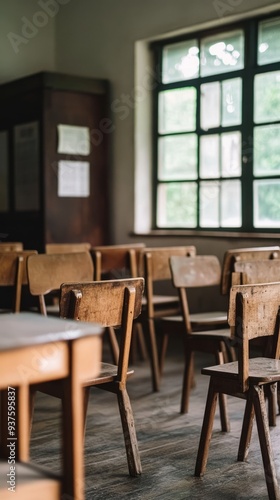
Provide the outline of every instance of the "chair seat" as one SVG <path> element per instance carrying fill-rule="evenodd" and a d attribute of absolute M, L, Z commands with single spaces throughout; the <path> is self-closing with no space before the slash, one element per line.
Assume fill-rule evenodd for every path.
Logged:
<path fill-rule="evenodd" d="M 203 313 L 191 314 L 190 317 L 191 322 L 194 326 L 197 322 L 197 324 L 201 324 L 204 323 L 205 325 L 213 323 L 217 324 L 218 323 L 224 324 L 226 323 L 227 325 L 227 313 L 224 311 L 214 311 L 212 312 L 207 312 Z"/>
<path fill-rule="evenodd" d="M 44 498 L 44 500 L 52 500 L 60 498 L 61 494 L 61 483 L 58 477 L 41 467 L 36 466 L 33 464 L 20 462 L 16 462 L 15 481 L 16 486 L 14 491 L 16 492 L 16 498 L 19 498 L 23 500 L 38 500 L 38 498 Z M 12 488 L 13 483 L 12 482 L 13 476 L 9 476 L 11 481 L 11 485 L 5 481 L 1 481 L 0 492 L 1 500 L 10 500 L 12 497 L 13 490 L 7 488 Z M 7 461 L 1 460 L 0 463 L 0 477 L 4 478 L 8 478 L 7 474 L 11 472 L 10 466 Z"/>
<path fill-rule="evenodd" d="M 196 324 L 203 323 L 204 327 L 208 326 L 208 322 L 212 324 L 214 320 L 216 324 L 219 323 L 223 324 L 227 322 L 227 315 L 222 312 L 214 312 L 212 313 L 205 313 L 191 314 L 190 317 L 191 323 L 198 323 Z M 183 322 L 183 316 L 179 315 L 175 315 L 173 316 L 164 316 L 162 319 L 165 321 L 170 321 L 176 323 Z M 224 328 L 220 329 L 209 330 L 209 335 L 215 333 L 216 331 L 228 336 L 226 332 L 230 332 L 229 328 Z M 208 333 L 204 331 L 200 332 L 194 331 L 191 335 L 199 333 Z"/>
<path fill-rule="evenodd" d="M 257 384 L 270 383 L 277 382 L 280 378 L 280 360 L 271 358 L 258 357 L 249 359 L 249 384 Z M 238 376 L 238 361 L 233 361 L 235 362 L 231 362 L 219 365 L 203 368 L 201 371 L 202 374 L 213 376 L 221 377 L 233 380 L 237 380 Z"/>
<path fill-rule="evenodd" d="M 111 382 L 115 381 L 116 377 L 117 377 L 118 367 L 115 365 L 107 363 L 101 363 L 101 370 L 98 376 L 94 380 L 92 379 L 87 381 L 84 385 L 97 385 L 101 383 Z M 132 375 L 135 371 L 132 369 L 128 369 L 127 374 L 128 377 Z"/>
<path fill-rule="evenodd" d="M 161 295 L 154 295 L 153 298 L 153 304 L 156 305 L 165 305 L 169 303 L 174 304 L 172 303 L 177 304 L 179 303 L 179 299 L 177 296 Z M 142 299 L 142 307 L 147 305 L 147 300 L 145 296 Z"/>

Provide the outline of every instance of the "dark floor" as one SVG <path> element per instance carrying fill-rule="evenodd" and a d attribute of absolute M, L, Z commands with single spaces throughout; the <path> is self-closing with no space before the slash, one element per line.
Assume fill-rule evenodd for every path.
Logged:
<path fill-rule="evenodd" d="M 174 344 L 169 351 L 160 393 L 152 393 L 149 367 L 147 362 L 140 361 L 134 364 L 135 374 L 129 381 L 128 386 L 134 413 L 143 470 L 142 476 L 132 479 L 128 474 L 124 445 L 117 404 L 114 395 L 92 388 L 87 423 L 85 454 L 86 474 L 85 480 L 86 500 L 115 500 L 119 499 L 144 500 L 158 499 L 163 500 L 195 499 L 261 500 L 268 499 L 257 433 L 254 427 L 249 459 L 245 464 L 236 461 L 239 435 L 241 426 L 244 402 L 233 398 L 228 399 L 231 424 L 231 433 L 225 434 L 220 432 L 219 414 L 217 413 L 206 472 L 203 480 L 193 476 L 208 383 L 207 377 L 200 375 L 200 367 L 214 364 L 209 357 L 198 357 L 196 363 L 196 385 L 192 393 L 189 414 L 181 415 L 179 411 L 183 364 L 180 349 Z M 47 466 L 56 471 L 60 470 L 60 405 L 59 400 L 37 393 L 31 447 L 31 459 Z M 271 429 L 277 471 L 280 479 L 280 451 L 277 441 L 280 436 L 280 419 L 276 427 Z"/>

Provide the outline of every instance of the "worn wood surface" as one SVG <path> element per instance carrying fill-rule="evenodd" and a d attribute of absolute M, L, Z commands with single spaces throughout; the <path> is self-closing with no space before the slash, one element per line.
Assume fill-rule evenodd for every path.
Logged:
<path fill-rule="evenodd" d="M 60 288 L 61 283 L 72 281 L 92 281 L 94 273 L 94 267 L 89 251 L 82 252 L 63 253 L 53 254 L 39 254 L 33 257 L 27 259 L 27 271 L 29 283 L 29 289 L 32 296 L 38 296 L 40 312 L 45 315 L 47 314 L 45 296 L 51 292 L 57 292 Z"/>
<path fill-rule="evenodd" d="M 245 261 L 237 261 L 234 265 L 234 272 L 232 278 L 234 280 L 236 280 L 236 285 L 238 280 L 240 284 L 246 284 L 267 283 L 280 281 L 280 259 L 274 259 L 272 260 L 267 260 Z"/>
<path fill-rule="evenodd" d="M 45 252 L 48 254 L 66 253 L 79 252 L 90 251 L 92 245 L 88 242 L 82 242 L 80 243 L 47 243 L 45 246 Z"/>
<path fill-rule="evenodd" d="M 170 347 L 167 353 L 165 375 L 158 393 L 151 392 L 150 373 L 146 362 L 137 361 L 133 367 L 135 372 L 128 382 L 128 388 L 133 409 L 143 471 L 141 476 L 132 479 L 128 474 L 125 455 L 123 451 L 122 432 L 116 401 L 108 394 L 95 388 L 91 389 L 89 401 L 85 442 L 86 490 L 86 500 L 263 500 L 267 500 L 267 491 L 264 478 L 260 449 L 254 424 L 248 462 L 237 462 L 238 443 L 241 430 L 245 401 L 229 397 L 228 401 L 231 429 L 229 433 L 221 433 L 218 411 L 216 412 L 208 465 L 206 475 L 201 479 L 194 477 L 194 469 L 208 385 L 208 377 L 200 374 L 201 367 L 212 365 L 212 357 L 206 354 L 199 355 L 196 359 L 195 369 L 196 385 L 192 391 L 192 404 L 188 414 L 181 415 L 179 411 L 183 368 L 183 356 L 182 345 L 178 337 L 170 340 Z M 39 393 L 35 405 L 34 423 L 32 431 L 31 452 L 32 459 L 42 464 L 50 464 L 53 471 L 58 471 L 60 467 L 60 443 L 61 406 L 59 400 Z M 278 445 L 280 437 L 280 422 L 277 416 L 277 426 L 270 429 L 277 473 L 280 479 L 280 450 Z M 105 354 L 110 361 L 109 349 Z"/>
<path fill-rule="evenodd" d="M 0 251 L 0 287 L 11 287 L 12 292 L 13 300 L 11 304 L 11 308 L 12 312 L 19 312 L 21 308 L 21 304 L 22 286 L 28 284 L 27 273 L 27 267 L 26 269 L 27 260 L 30 255 L 37 254 L 37 250 L 12 250 L 10 251 Z"/>
<path fill-rule="evenodd" d="M 0 242 L 0 252 L 9 251 L 19 251 L 23 250 L 23 243 L 21 242 Z"/>
<path fill-rule="evenodd" d="M 254 260 L 271 259 L 279 259 L 280 255 L 280 246 L 271 246 L 269 247 L 253 247 L 234 249 L 230 249 L 225 252 L 222 267 L 221 289 L 221 293 L 225 295 L 229 293 L 229 291 L 231 284 L 231 274 L 234 270 L 234 263 L 239 260 L 246 260 L 250 261 Z"/>

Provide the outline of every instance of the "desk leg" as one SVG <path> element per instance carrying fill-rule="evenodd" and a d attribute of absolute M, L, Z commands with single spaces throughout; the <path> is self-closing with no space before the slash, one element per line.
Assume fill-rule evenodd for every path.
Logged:
<path fill-rule="evenodd" d="M 63 380 L 64 388 L 62 400 L 63 414 L 63 453 L 64 475 L 64 500 L 84 500 L 85 495 L 84 456 L 84 437 L 86 414 L 86 395 L 89 391 L 89 387 L 86 386 L 86 382 L 97 376 L 100 371 L 100 363 L 102 352 L 102 337 L 91 336 L 79 339 L 71 343 L 70 350 L 70 374 L 68 378 Z"/>
<path fill-rule="evenodd" d="M 13 391 L 3 390 L 1 392 L 1 437 L 0 454 L 2 458 L 9 458 L 11 456 L 17 460 L 24 461 L 29 461 L 30 437 L 30 418 L 29 395 L 29 385 L 23 385 Z"/>
<path fill-rule="evenodd" d="M 84 500 L 84 390 L 81 384 L 75 382 L 74 377 L 71 377 L 64 381 L 64 388 L 62 401 L 63 421 L 63 454 L 64 482 L 63 491 L 65 494 L 65 500 L 71 499 L 78 500 Z"/>

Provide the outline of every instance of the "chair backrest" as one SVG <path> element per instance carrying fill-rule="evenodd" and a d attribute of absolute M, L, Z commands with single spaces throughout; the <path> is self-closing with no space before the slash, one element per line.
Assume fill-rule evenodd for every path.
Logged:
<path fill-rule="evenodd" d="M 23 243 L 21 242 L 0 242 L 0 252 L 11 251 L 22 251 L 23 249 Z"/>
<path fill-rule="evenodd" d="M 40 254 L 30 256 L 27 260 L 27 269 L 29 288 L 31 294 L 39 297 L 39 305 L 41 313 L 46 315 L 46 306 L 44 296 L 51 292 L 58 291 L 63 282 L 82 281 L 92 281 L 94 274 L 94 266 L 89 252 L 72 252 L 74 253 L 56 254 Z"/>
<path fill-rule="evenodd" d="M 254 284 L 263 283 L 280 282 L 280 259 L 273 259 L 275 260 L 239 261 L 235 262 L 234 267 L 234 271 L 232 274 L 232 284 Z"/>
<path fill-rule="evenodd" d="M 221 289 L 221 294 L 226 295 L 229 293 L 231 285 L 231 275 L 234 270 L 234 262 L 241 260 L 250 260 L 248 261 L 257 260 L 272 259 L 276 259 L 280 258 L 280 246 L 271 246 L 269 247 L 256 247 L 248 248 L 230 249 L 225 252 L 223 262 L 222 268 Z"/>
<path fill-rule="evenodd" d="M 66 253 L 90 251 L 91 247 L 91 244 L 87 242 L 82 242 L 78 243 L 49 243 L 45 245 L 45 253 L 50 254 Z"/>
<path fill-rule="evenodd" d="M 280 288 L 280 282 L 275 283 L 270 283 L 250 285 L 237 285 L 232 287 L 230 291 L 229 303 L 228 322 L 237 348 L 238 356 L 238 377 L 241 389 L 243 393 L 248 388 L 249 366 L 249 342 L 254 339 L 259 339 L 263 337 L 271 337 L 272 344 L 271 357 L 278 361 L 280 355 L 279 334 Z M 271 358 L 270 368 L 273 373 L 273 361 Z"/>
<path fill-rule="evenodd" d="M 221 268 L 220 263 L 217 257 L 213 255 L 188 257 L 189 256 L 175 256 L 171 256 L 169 261 L 173 285 L 178 291 L 183 315 L 187 333 L 191 333 L 192 330 L 186 289 L 198 287 L 207 287 L 220 285 L 221 275 Z"/>
<path fill-rule="evenodd" d="M 147 313 L 149 318 L 155 317 L 156 313 L 154 302 L 155 286 L 160 282 L 166 281 L 171 283 L 171 272 L 169 262 L 170 257 L 174 255 L 189 256 L 193 256 L 196 254 L 196 250 L 195 246 L 174 246 L 170 247 L 156 247 L 146 248 L 139 252 L 139 275 L 144 277 L 145 281 L 145 291 L 147 302 Z M 169 310 L 165 310 L 165 315 L 174 314 L 178 313 L 173 307 Z M 177 308 L 179 314 L 180 310 L 179 304 Z"/>
<path fill-rule="evenodd" d="M 170 266 L 173 284 L 177 288 L 183 287 L 186 288 L 213 286 L 220 284 L 221 276 L 221 268 L 220 263 L 217 257 L 213 255 L 206 255 L 200 256 L 201 255 L 193 257 L 177 256 L 170 256 Z"/>
<path fill-rule="evenodd" d="M 91 249 L 91 254 L 94 262 L 95 270 L 95 280 L 108 279 L 120 279 L 128 277 L 138 277 L 138 269 L 139 251 L 146 247 L 144 243 L 130 243 L 132 244 L 114 245 L 96 246 Z"/>
<path fill-rule="evenodd" d="M 132 278 L 128 279 L 95 281 L 86 283 L 84 282 L 62 283 L 60 290 L 60 317 L 98 323 L 104 327 L 121 328 L 120 349 L 118 367 L 118 378 L 122 381 L 126 380 L 129 357 L 133 320 L 137 318 L 141 312 L 142 299 L 144 287 L 144 278 Z"/>
<path fill-rule="evenodd" d="M 191 245 L 189 246 L 183 246 L 161 247 L 147 247 L 143 249 L 140 253 L 139 258 L 139 274 L 145 278 L 149 277 L 153 281 L 161 281 L 171 279 L 171 273 L 170 269 L 169 262 L 170 257 L 174 255 L 189 256 L 196 256 L 196 247 Z"/>
<path fill-rule="evenodd" d="M 37 250 L 25 250 L 21 251 L 10 251 L 0 252 L 0 287 L 14 287 L 14 304 L 12 308 L 14 312 L 20 312 L 21 299 L 22 285 L 28 285 L 27 270 L 27 260 L 29 256 L 37 254 Z"/>

